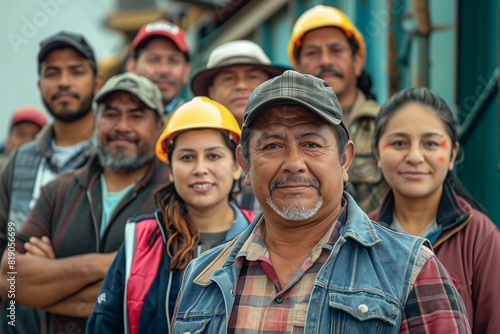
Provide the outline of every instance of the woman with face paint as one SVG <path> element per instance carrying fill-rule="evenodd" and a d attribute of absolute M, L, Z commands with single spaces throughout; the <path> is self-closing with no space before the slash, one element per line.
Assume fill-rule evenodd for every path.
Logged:
<path fill-rule="evenodd" d="M 170 182 L 156 191 L 155 198 L 159 209 L 152 215 L 138 217 L 126 223 L 125 240 L 107 274 L 87 326 L 87 333 L 169 333 L 171 319 L 184 270 L 189 262 L 202 252 L 231 240 L 246 228 L 255 216 L 253 212 L 240 209 L 232 197 L 235 184 L 239 182 L 242 171 L 236 160 L 235 149 L 239 142 L 241 133 L 239 125 L 231 112 L 222 105 L 205 97 L 197 97 L 180 107 L 170 118 L 156 145 L 156 156 L 168 165 Z"/>
<path fill-rule="evenodd" d="M 458 125 L 451 110 L 441 98 L 428 88 L 411 88 L 399 92 L 383 105 L 376 119 L 373 151 L 379 167 L 391 188 L 380 207 L 370 214 L 370 218 L 389 228 L 400 232 L 424 237 L 429 239 L 437 256 L 451 275 L 464 301 L 473 333 L 497 333 L 500 328 L 500 317 L 496 310 L 497 302 L 500 298 L 500 285 L 498 281 L 500 270 L 498 263 L 500 256 L 500 234 L 497 228 L 485 214 L 482 208 L 465 190 L 452 172 L 459 151 L 458 134 Z"/>

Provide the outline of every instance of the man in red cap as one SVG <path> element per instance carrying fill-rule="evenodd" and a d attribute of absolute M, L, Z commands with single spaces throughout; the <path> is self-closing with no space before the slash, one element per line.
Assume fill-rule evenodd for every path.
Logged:
<path fill-rule="evenodd" d="M 23 144 L 33 140 L 37 134 L 45 125 L 47 121 L 47 117 L 42 111 L 35 107 L 31 106 L 26 106 L 17 109 L 14 113 L 11 122 L 8 136 L 5 142 L 4 151 L 0 156 L 0 166 L 9 153 L 10 153 Z"/>
<path fill-rule="evenodd" d="M 164 112 L 165 118 L 184 102 L 180 96 L 183 86 L 187 83 L 190 71 L 189 50 L 184 30 L 171 22 L 164 20 L 161 20 L 143 25 L 139 30 L 132 43 L 131 50 L 131 55 L 126 64 L 126 70 L 146 77 L 155 83 L 161 91 L 164 107 Z"/>

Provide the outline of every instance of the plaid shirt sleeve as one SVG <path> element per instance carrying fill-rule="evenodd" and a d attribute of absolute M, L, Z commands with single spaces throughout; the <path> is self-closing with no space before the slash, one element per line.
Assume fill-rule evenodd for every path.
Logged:
<path fill-rule="evenodd" d="M 471 333 L 470 325 L 467 319 L 467 314 L 462 300 L 452 280 L 443 266 L 433 254 L 423 266 L 417 277 L 408 297 L 403 316 L 400 333 Z"/>

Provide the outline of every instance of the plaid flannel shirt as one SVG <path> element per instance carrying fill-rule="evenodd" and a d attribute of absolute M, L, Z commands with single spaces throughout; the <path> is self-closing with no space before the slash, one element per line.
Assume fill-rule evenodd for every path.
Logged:
<path fill-rule="evenodd" d="M 242 267 L 235 294 L 235 303 L 229 323 L 229 333 L 303 333 L 309 302 L 310 294 L 313 288 L 316 276 L 327 259 L 334 244 L 339 237 L 342 224 L 338 220 L 325 234 L 295 272 L 286 286 L 281 287 L 269 257 L 268 250 L 262 239 L 264 224 L 255 229 L 254 236 L 249 239 L 237 255 Z M 417 262 L 422 260 L 424 264 L 415 281 L 407 300 L 402 317 L 400 333 L 470 333 L 469 323 L 465 317 L 466 311 L 451 278 L 432 252 L 424 247 L 419 253 Z"/>

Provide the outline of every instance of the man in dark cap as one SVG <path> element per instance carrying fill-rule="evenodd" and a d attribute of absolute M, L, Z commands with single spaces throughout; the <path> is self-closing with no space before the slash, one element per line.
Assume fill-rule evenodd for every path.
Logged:
<path fill-rule="evenodd" d="M 228 245 L 207 251 L 187 265 L 172 324 L 173 333 L 283 332 L 292 333 L 407 333 L 415 331 L 421 333 L 469 333 L 470 329 L 464 305 L 451 278 L 433 253 L 426 239 L 403 235 L 388 230 L 372 222 L 349 194 L 343 191 L 355 153 L 338 100 L 328 83 L 314 76 L 287 71 L 282 75 L 269 80 L 257 87 L 249 98 L 244 114 L 240 144 L 237 148 L 238 163 L 246 172 L 246 183 L 252 186 L 263 211 L 250 226 Z"/>
<path fill-rule="evenodd" d="M 43 102 L 55 121 L 48 125 L 39 133 L 37 140 L 22 146 L 3 163 L 0 175 L 0 249 L 5 249 L 8 224 L 12 224 L 16 231 L 20 229 L 39 195 L 41 187 L 56 178 L 58 174 L 78 168 L 87 163 L 90 155 L 90 140 L 94 126 L 94 114 L 92 110 L 92 99 L 102 85 L 102 78 L 99 74 L 93 49 L 82 35 L 62 31 L 43 40 L 37 57 L 39 76 L 38 85 Z M 7 326 L 6 321 L 2 321 L 3 327 L 21 333 L 34 333 L 33 328 L 39 327 L 35 319 L 30 320 L 23 318 L 22 305 L 18 304 L 16 308 L 16 327 Z"/>

